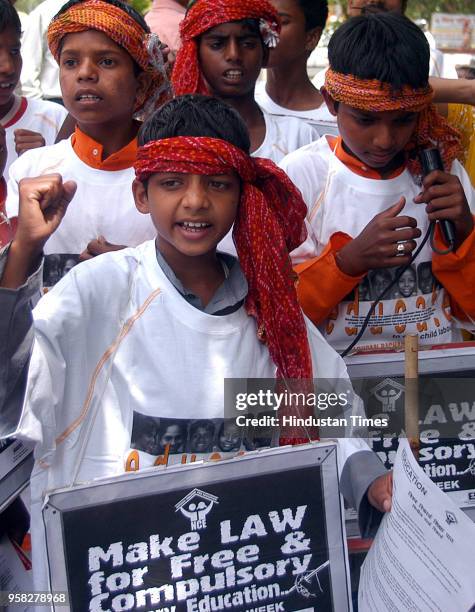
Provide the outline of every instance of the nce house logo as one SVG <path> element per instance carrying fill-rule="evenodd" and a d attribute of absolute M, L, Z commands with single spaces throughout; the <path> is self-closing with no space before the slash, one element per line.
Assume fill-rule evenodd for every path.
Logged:
<path fill-rule="evenodd" d="M 195 488 L 174 506 L 176 512 L 180 511 L 190 522 L 192 532 L 206 528 L 206 517 L 211 510 L 214 504 L 218 504 L 218 497 Z"/>
<path fill-rule="evenodd" d="M 384 379 L 370 390 L 370 394 L 372 395 L 381 403 L 383 412 L 395 412 L 396 408 L 396 403 L 404 391 L 404 386 L 389 378 Z"/>

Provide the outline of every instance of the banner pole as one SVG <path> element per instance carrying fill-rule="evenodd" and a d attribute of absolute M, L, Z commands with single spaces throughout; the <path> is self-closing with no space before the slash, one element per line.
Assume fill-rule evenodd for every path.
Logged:
<path fill-rule="evenodd" d="M 409 334 L 405 336 L 405 429 L 408 440 L 413 453 L 416 459 L 418 458 L 420 442 L 419 431 L 419 409 L 418 386 L 418 378 L 419 374 L 418 365 L 418 334 Z"/>

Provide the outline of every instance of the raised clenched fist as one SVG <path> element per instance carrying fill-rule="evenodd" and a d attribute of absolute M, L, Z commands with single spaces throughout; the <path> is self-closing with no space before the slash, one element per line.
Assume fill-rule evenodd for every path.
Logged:
<path fill-rule="evenodd" d="M 63 182 L 61 174 L 51 174 L 38 177 L 22 179 L 19 184 L 19 209 L 18 226 L 15 241 L 29 250 L 41 251 L 45 243 L 57 228 L 65 214 L 68 206 L 76 191 L 76 183 L 72 181 Z"/>

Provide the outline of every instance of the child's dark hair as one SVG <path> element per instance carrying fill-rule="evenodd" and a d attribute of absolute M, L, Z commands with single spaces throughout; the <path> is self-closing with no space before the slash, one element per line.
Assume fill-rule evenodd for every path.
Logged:
<path fill-rule="evenodd" d="M 21 24 L 19 16 L 17 12 L 9 0 L 0 0 L 0 32 L 2 32 L 8 28 L 13 28 L 18 35 L 21 36 Z"/>
<path fill-rule="evenodd" d="M 184 95 L 171 100 L 158 109 L 141 127 L 138 138 L 140 147 L 151 141 L 181 136 L 218 138 L 226 141 L 241 149 L 248 154 L 250 150 L 250 141 L 246 126 L 238 113 L 232 108 L 218 99 L 201 95 Z"/>
<path fill-rule="evenodd" d="M 327 0 L 298 0 L 298 3 L 305 17 L 306 25 L 306 31 L 319 27 L 324 28 L 328 17 L 328 4 Z"/>
<path fill-rule="evenodd" d="M 102 0 L 102 1 L 121 9 L 125 12 L 131 17 L 148 33 L 150 32 L 150 29 L 142 15 L 131 6 L 126 3 L 119 0 Z M 64 13 L 72 7 L 78 4 L 81 4 L 85 0 L 70 0 L 64 4 L 58 12 L 53 19 Z"/>
<path fill-rule="evenodd" d="M 329 63 L 332 69 L 340 73 L 353 75 L 361 79 L 375 79 L 391 85 L 394 90 L 400 90 L 405 84 L 415 88 L 427 86 L 429 74 L 430 52 L 428 42 L 420 28 L 403 15 L 392 13 L 380 13 L 352 18 L 337 29 L 330 40 L 328 48 Z"/>

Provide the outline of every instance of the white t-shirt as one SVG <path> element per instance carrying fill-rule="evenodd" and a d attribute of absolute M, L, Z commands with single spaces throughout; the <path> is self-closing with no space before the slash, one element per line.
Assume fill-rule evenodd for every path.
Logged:
<path fill-rule="evenodd" d="M 338 128 L 336 118 L 330 112 L 324 101 L 319 108 L 300 111 L 289 109 L 279 105 L 273 101 L 266 91 L 264 81 L 259 81 L 256 86 L 255 93 L 256 102 L 268 113 L 273 115 L 282 116 L 295 117 L 307 123 L 315 129 L 320 137 L 325 134 L 338 135 Z"/>
<path fill-rule="evenodd" d="M 9 169 L 11 165 L 18 157 L 15 150 L 14 131 L 18 129 L 22 129 L 34 131 L 39 133 L 43 136 L 46 145 L 50 145 L 54 144 L 58 133 L 68 113 L 64 107 L 55 103 L 37 99 L 17 98 L 12 110 L 0 120 L 1 125 L 5 126 L 6 132 L 6 139 L 8 155 L 4 176 L 8 177 Z"/>
<path fill-rule="evenodd" d="M 64 4 L 63 0 L 44 0 L 30 12 L 22 40 L 22 55 L 24 59 L 21 76 L 22 93 L 28 97 L 41 98 L 57 98 L 62 97 L 59 81 L 59 68 L 48 47 L 46 33 L 51 20 Z"/>
<path fill-rule="evenodd" d="M 355 174 L 335 156 L 329 145 L 327 138 L 323 138 L 288 156 L 280 164 L 300 190 L 308 207 L 307 224 L 308 236 L 305 242 L 291 254 L 295 264 L 320 255 L 334 233 L 343 232 L 355 238 L 375 215 L 395 204 L 403 195 L 406 199 L 406 204 L 401 214 L 415 217 L 423 237 L 428 227 L 428 220 L 424 205 L 414 205 L 413 198 L 422 190 L 407 169 L 395 178 L 384 180 L 371 179 Z M 405 334 L 418 333 L 421 344 L 437 344 L 460 340 L 460 334 L 450 317 L 450 307 L 447 293 L 431 273 L 432 252 L 428 242 L 410 269 L 403 276 L 388 296 L 377 306 L 376 313 L 358 345 L 372 350 L 399 347 Z M 322 333 L 335 349 L 343 350 L 352 342 L 375 298 L 394 278 L 396 267 L 370 271 L 353 293 L 340 303 L 321 326 Z M 475 193 L 461 164 L 455 160 L 451 171 L 462 183 L 470 208 L 475 211 Z"/>
<path fill-rule="evenodd" d="M 194 308 L 176 290 L 159 267 L 153 240 L 135 248 L 107 254 L 79 265 L 40 301 L 34 312 L 35 337 L 22 416 L 15 436 L 36 441 L 35 460 L 31 483 L 32 545 L 36 589 L 47 589 L 48 581 L 41 507 L 44 491 L 123 473 L 132 442 L 137 446 L 138 434 L 134 431 L 134 415 L 171 420 L 218 419 L 223 418 L 224 378 L 274 378 L 276 369 L 265 345 L 258 341 L 255 319 L 246 314 L 244 307 L 229 315 L 213 316 Z M 315 378 L 342 381 L 345 391 L 351 388 L 344 362 L 323 339 L 317 329 L 308 322 L 307 329 Z M 339 440 L 339 470 L 351 455 L 369 448 L 359 439 Z M 360 400 L 356 397 L 352 405 L 360 410 Z"/>
<path fill-rule="evenodd" d="M 258 157 L 271 159 L 277 164 L 289 153 L 297 149 L 318 139 L 319 135 L 315 128 L 304 122 L 294 117 L 279 116 L 270 114 L 262 108 L 266 126 L 266 132 L 264 140 L 260 146 L 255 151 L 251 153 L 251 157 Z M 234 243 L 232 239 L 232 228 L 218 245 L 218 250 L 228 253 L 235 256 L 237 255 Z"/>
<path fill-rule="evenodd" d="M 301 121 L 294 117 L 271 115 L 263 109 L 263 114 L 266 126 L 266 131 L 264 140 L 260 146 L 250 154 L 254 157 L 268 158 L 277 163 L 284 157 L 291 152 L 303 146 L 312 142 L 319 137 L 318 132 L 312 127 L 306 123 Z"/>
<path fill-rule="evenodd" d="M 11 166 L 6 205 L 7 216 L 12 217 L 18 215 L 18 182 L 25 177 L 33 177 L 51 173 L 60 173 L 64 181 L 73 180 L 77 183 L 77 191 L 58 230 L 48 240 L 44 249 L 45 254 L 80 254 L 90 241 L 101 235 L 110 243 L 120 245 L 135 246 L 155 236 L 156 232 L 149 215 L 144 215 L 138 212 L 135 206 L 131 188 L 135 175 L 132 167 L 116 171 L 106 171 L 93 168 L 84 163 L 73 150 L 70 138 L 51 146 L 26 152 Z"/>

